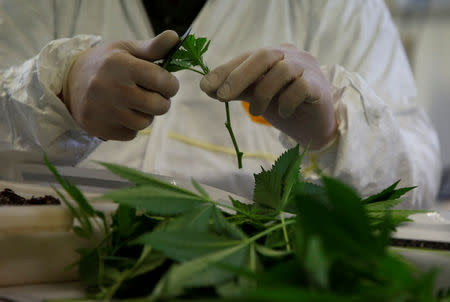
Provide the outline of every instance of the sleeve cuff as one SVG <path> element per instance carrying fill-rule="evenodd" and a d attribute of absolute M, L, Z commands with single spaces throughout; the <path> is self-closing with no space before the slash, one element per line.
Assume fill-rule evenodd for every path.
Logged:
<path fill-rule="evenodd" d="M 71 164 L 75 164 L 88 155 L 100 143 L 99 139 L 90 136 L 83 130 L 79 126 L 73 118 L 62 101 L 56 96 L 61 92 L 65 74 L 72 63 L 81 52 L 97 44 L 101 41 L 100 37 L 87 35 L 83 35 L 72 38 L 52 41 L 43 48 L 38 55 L 18 66 L 14 66 L 2 74 L 3 78 L 2 88 L 4 93 L 5 102 L 1 102 L 5 116 L 15 118 L 8 118 L 2 122 L 0 129 L 9 136 L 4 142 L 8 144 L 7 149 L 12 150 L 39 152 L 45 151 L 49 157 L 66 158 Z"/>
<path fill-rule="evenodd" d="M 83 52 L 101 42 L 101 38 L 97 36 L 87 35 L 80 35 L 73 38 L 60 39 L 53 41 L 43 48 L 39 54 L 36 63 L 38 81 L 42 86 L 42 91 L 45 96 L 45 102 L 37 102 L 37 107 L 41 110 L 40 123 L 46 125 L 47 132 L 40 139 L 46 149 L 52 153 L 58 154 L 58 157 L 68 157 L 73 163 L 77 163 L 83 159 L 98 146 L 101 141 L 97 138 L 91 137 L 82 129 L 79 126 L 73 118 L 63 102 L 56 96 L 63 91 L 64 83 L 67 77 L 68 72 L 75 61 Z"/>

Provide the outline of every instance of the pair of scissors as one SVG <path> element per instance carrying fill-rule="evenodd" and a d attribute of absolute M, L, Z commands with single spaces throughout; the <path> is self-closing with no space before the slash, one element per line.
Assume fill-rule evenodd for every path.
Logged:
<path fill-rule="evenodd" d="M 182 45 L 183 43 L 190 33 L 192 28 L 192 26 L 190 26 L 186 31 L 179 39 L 178 43 L 170 50 L 164 58 L 162 62 L 158 64 L 160 66 L 164 68 L 165 68 L 167 64 L 171 61 L 173 56 L 176 52 Z"/>

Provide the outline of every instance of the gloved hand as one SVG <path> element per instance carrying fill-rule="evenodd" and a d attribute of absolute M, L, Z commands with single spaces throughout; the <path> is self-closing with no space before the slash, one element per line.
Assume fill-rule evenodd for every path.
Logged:
<path fill-rule="evenodd" d="M 303 146 L 310 144 L 310 149 L 318 149 L 325 145 L 334 138 L 337 132 L 337 126 L 334 111 L 334 106 L 329 83 L 321 71 L 315 58 L 307 52 L 299 50 L 294 46 L 289 44 L 284 44 L 275 48 L 264 48 L 251 52 L 245 53 L 214 69 L 201 79 L 200 88 L 211 97 L 223 101 L 239 100 L 249 102 L 250 113 L 254 115 L 261 115 L 271 124 L 293 138 Z"/>
<path fill-rule="evenodd" d="M 136 136 L 138 131 L 150 125 L 155 115 L 160 115 L 165 113 L 169 110 L 170 104 L 169 98 L 175 95 L 179 87 L 178 80 L 170 73 L 152 62 L 164 57 L 169 50 L 178 42 L 178 35 L 173 31 L 165 31 L 153 39 L 144 41 L 119 41 L 107 44 L 101 44 L 82 53 L 73 64 L 68 74 L 63 91 L 63 100 L 73 117 L 88 134 L 104 139 L 121 140 L 131 140 Z"/>

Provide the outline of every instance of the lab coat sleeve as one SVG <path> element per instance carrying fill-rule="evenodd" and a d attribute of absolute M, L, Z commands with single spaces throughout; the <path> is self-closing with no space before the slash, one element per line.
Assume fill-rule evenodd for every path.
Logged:
<path fill-rule="evenodd" d="M 441 168 L 439 146 L 437 136 L 427 116 L 414 100 L 415 88 L 411 73 L 397 32 L 382 1 L 354 1 L 350 2 L 338 1 L 317 1 L 314 14 L 321 15 L 328 25 L 318 24 L 315 38 L 311 40 L 310 48 L 320 62 L 331 63 L 322 68 L 330 83 L 334 97 L 339 136 L 333 144 L 318 152 L 311 152 L 309 160 L 316 163 L 324 172 L 338 178 L 354 187 L 364 195 L 375 194 L 400 179 L 400 186 L 418 186 L 406 196 L 399 208 L 432 208 L 439 186 Z M 334 47 L 325 46 L 332 31 L 336 32 L 333 39 Z"/>
<path fill-rule="evenodd" d="M 16 7 L 7 8 L 8 3 L 3 3 L 0 12 L 0 18 L 2 23 L 0 47 L 0 54 L 2 58 L 0 69 L 0 151 L 21 151 L 33 153 L 39 153 L 46 152 L 51 159 L 64 159 L 67 164 L 75 164 L 89 154 L 100 142 L 97 138 L 90 137 L 78 126 L 63 103 L 57 96 L 61 91 L 65 74 L 74 59 L 81 52 L 99 42 L 100 38 L 96 36 L 84 35 L 72 38 L 54 40 L 38 50 L 34 50 L 39 43 L 33 40 L 38 36 L 44 39 L 53 31 L 52 26 L 45 20 L 51 20 L 51 12 L 45 8 L 36 7 L 36 10 L 44 14 L 40 20 L 35 19 L 32 26 L 27 26 L 27 18 L 38 17 L 33 15 L 25 16 L 27 9 L 21 11 Z M 36 51 L 33 56 L 29 54 Z"/>

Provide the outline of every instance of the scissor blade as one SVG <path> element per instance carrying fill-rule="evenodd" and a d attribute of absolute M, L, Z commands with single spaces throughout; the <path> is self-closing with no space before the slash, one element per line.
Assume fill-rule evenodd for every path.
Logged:
<path fill-rule="evenodd" d="M 190 26 L 186 31 L 180 38 L 178 42 L 168 53 L 161 64 L 159 65 L 163 67 L 164 67 L 171 61 L 173 56 L 176 52 L 182 45 L 183 43 L 190 33 L 192 26 Z"/>

